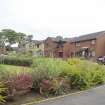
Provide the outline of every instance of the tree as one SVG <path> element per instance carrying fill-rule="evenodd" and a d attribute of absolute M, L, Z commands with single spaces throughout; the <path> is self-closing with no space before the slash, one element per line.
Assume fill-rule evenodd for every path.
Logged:
<path fill-rule="evenodd" d="M 18 33 L 11 29 L 3 29 L 0 33 L 0 38 L 3 36 L 7 39 L 10 45 L 14 43 L 21 43 L 24 39 L 25 41 L 26 35 L 26 34 L 20 32 Z"/>
<path fill-rule="evenodd" d="M 17 42 L 20 44 L 24 41 L 26 40 L 26 34 L 20 32 L 18 33 L 17 34 Z"/>
<path fill-rule="evenodd" d="M 20 47 L 25 45 L 27 41 L 28 42 L 31 42 L 33 37 L 33 35 L 29 35 L 27 36 L 26 34 L 19 32 L 17 32 L 11 29 L 3 29 L 0 33 L 0 45 L 2 46 L 6 43 L 4 42 L 8 42 L 8 44 L 7 48 L 9 48 L 10 50 L 11 45 L 15 43 L 18 43 L 19 48 Z"/>
<path fill-rule="evenodd" d="M 3 29 L 1 33 L 2 33 L 2 36 L 4 36 L 9 40 L 7 41 L 11 44 L 16 43 L 17 38 L 17 34 L 14 30 L 8 29 Z"/>
<path fill-rule="evenodd" d="M 27 37 L 27 41 L 30 42 L 32 41 L 33 37 L 33 35 L 28 35 Z"/>
<path fill-rule="evenodd" d="M 5 48 L 6 39 L 4 35 L 3 37 L 1 34 L 0 39 L 0 46 L 1 48 Z"/>

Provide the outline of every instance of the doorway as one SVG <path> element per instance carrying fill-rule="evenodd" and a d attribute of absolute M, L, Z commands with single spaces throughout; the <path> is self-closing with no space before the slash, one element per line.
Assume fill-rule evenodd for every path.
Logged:
<path fill-rule="evenodd" d="M 59 52 L 59 57 L 62 58 L 63 58 L 63 52 Z"/>

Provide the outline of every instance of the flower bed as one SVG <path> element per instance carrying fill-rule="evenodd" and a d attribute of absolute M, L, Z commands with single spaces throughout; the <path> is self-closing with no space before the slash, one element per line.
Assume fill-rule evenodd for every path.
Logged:
<path fill-rule="evenodd" d="M 73 90 L 82 90 L 90 88 L 100 84 L 104 84 L 105 82 L 105 66 L 99 64 L 84 60 L 76 59 L 78 58 L 69 59 L 66 61 L 61 60 L 61 59 L 43 58 L 36 58 L 33 62 L 32 66 L 30 70 L 14 70 L 14 72 L 11 68 L 11 70 L 6 69 L 2 64 L 0 67 L 0 80 L 5 83 L 5 88 L 7 88 L 7 91 L 4 92 L 7 94 L 3 94 L 3 98 L 4 96 L 8 97 L 10 96 L 13 98 L 19 93 L 25 94 L 26 93 L 33 90 L 33 92 L 40 94 L 41 96 L 45 96 L 47 97 L 52 96 L 56 96 L 65 94 L 69 93 Z"/>

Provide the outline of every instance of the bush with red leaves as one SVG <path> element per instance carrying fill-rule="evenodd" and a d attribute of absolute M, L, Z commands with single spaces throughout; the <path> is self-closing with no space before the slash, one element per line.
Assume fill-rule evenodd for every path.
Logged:
<path fill-rule="evenodd" d="M 24 93 L 30 91 L 32 89 L 33 83 L 31 75 L 24 73 L 22 74 L 20 74 L 13 78 L 9 79 L 6 83 L 6 84 L 8 88 L 7 96 L 8 95 L 9 96 L 13 96 L 19 93 L 22 94 L 22 92 Z M 24 91 L 25 92 L 23 92 L 23 91 Z"/>
<path fill-rule="evenodd" d="M 24 90 L 31 89 L 33 84 L 32 78 L 31 75 L 23 73 L 23 74 L 18 75 L 15 79 L 14 83 L 16 91 L 17 90 Z"/>

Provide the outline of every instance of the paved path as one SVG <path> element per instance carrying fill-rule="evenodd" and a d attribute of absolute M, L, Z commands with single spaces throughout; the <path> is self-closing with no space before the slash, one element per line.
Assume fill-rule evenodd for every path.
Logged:
<path fill-rule="evenodd" d="M 91 89 L 85 92 L 79 94 L 75 94 L 68 96 L 58 99 L 50 101 L 45 102 L 38 104 L 33 104 L 36 105 L 105 105 L 105 85 L 103 86 L 101 86 L 94 89 Z"/>

